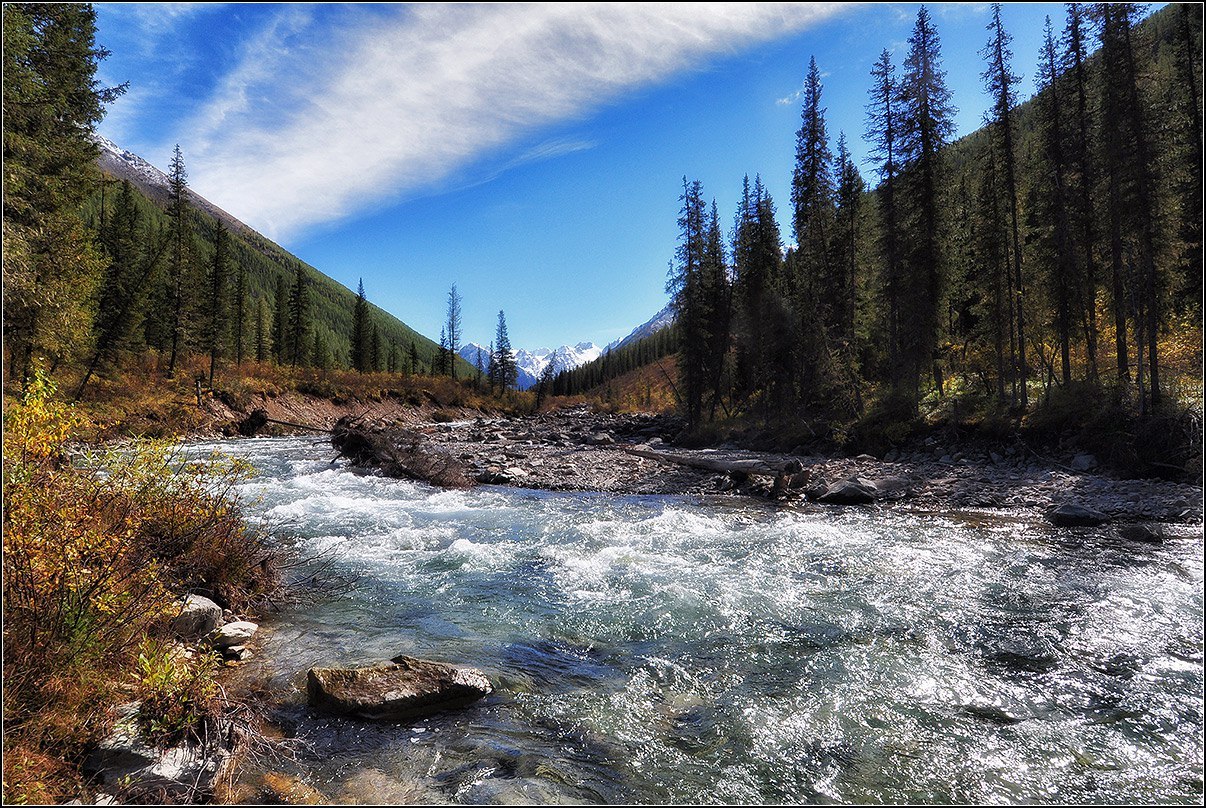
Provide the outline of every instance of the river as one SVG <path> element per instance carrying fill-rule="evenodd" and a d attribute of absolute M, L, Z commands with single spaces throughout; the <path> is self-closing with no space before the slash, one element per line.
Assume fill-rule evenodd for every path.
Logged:
<path fill-rule="evenodd" d="M 255 668 L 286 696 L 277 716 L 299 749 L 294 771 L 333 802 L 851 803 L 1200 803 L 1202 798 L 1202 532 L 1156 546 L 1125 542 L 1105 529 L 1059 529 L 1017 517 L 806 505 L 783 509 L 752 501 L 550 493 L 491 486 L 458 492 L 353 472 L 317 438 L 278 438 L 193 444 L 195 453 L 219 450 L 250 459 L 259 473 L 241 489 L 248 512 L 301 554 L 326 556 L 330 574 L 356 577 L 348 592 L 264 618 Z M 313 665 L 366 664 L 400 654 L 479 667 L 496 683 L 495 695 L 465 710 L 403 726 L 315 716 L 304 704 L 305 671 Z"/>

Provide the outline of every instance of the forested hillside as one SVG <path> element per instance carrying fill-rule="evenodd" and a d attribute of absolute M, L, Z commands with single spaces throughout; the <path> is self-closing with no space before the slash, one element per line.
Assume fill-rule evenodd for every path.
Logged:
<path fill-rule="evenodd" d="M 300 363 L 320 367 L 350 367 L 356 294 L 190 191 L 185 193 L 194 272 L 193 287 L 202 285 L 203 267 L 212 266 L 219 223 L 228 229 L 231 329 L 225 340 L 225 352 L 232 358 L 242 357 L 280 358 L 273 339 L 282 337 L 274 328 L 278 307 L 278 295 L 283 288 L 287 297 L 280 301 L 286 308 L 300 267 L 310 286 L 310 336 L 305 341 L 308 349 Z M 147 182 L 120 161 L 101 156 L 102 179 L 84 207 L 85 219 L 103 240 L 113 241 L 113 229 L 124 215 L 123 182 L 130 181 L 139 243 L 151 248 L 151 234 L 169 229 L 170 188 Z M 439 346 L 367 300 L 371 322 L 379 331 L 379 369 L 410 372 L 413 366 L 429 369 L 438 356 Z M 204 318 L 204 296 L 193 292 L 193 347 L 204 350 L 202 331 L 197 322 Z M 262 352 L 258 335 L 262 333 L 264 345 Z M 244 283 L 241 297 L 237 284 Z"/>
<path fill-rule="evenodd" d="M 701 183 L 682 180 L 679 242 L 669 277 L 681 343 L 676 394 L 691 423 L 721 419 L 858 442 L 899 439 L 924 417 L 1020 424 L 1059 423 L 1058 434 L 1082 434 L 1090 423 L 1132 441 L 1131 458 L 1149 436 L 1181 467 L 1200 447 L 1201 382 L 1201 72 L 1202 8 L 1195 4 L 1172 4 L 1143 21 L 1135 4 L 1068 5 L 1066 20 L 1049 20 L 1040 54 L 1015 54 L 995 6 L 982 46 L 984 88 L 992 103 L 982 128 L 952 143 L 953 110 L 942 64 L 940 30 L 923 6 L 901 61 L 885 49 L 868 78 L 865 140 L 872 146 L 874 173 L 865 179 L 849 157 L 848 134 L 827 131 L 821 66 L 812 61 L 806 78 L 790 201 L 771 200 L 759 177 L 747 178 L 728 239 L 714 201 L 709 207 Z M 1017 69 L 1036 64 L 1040 93 L 1019 105 Z M 600 381 L 597 367 L 560 380 L 559 389 L 576 394 Z M 788 205 L 792 245 L 777 224 L 777 205 Z"/>
<path fill-rule="evenodd" d="M 4 117 L 5 199 L 4 323 L 6 376 L 20 388 L 36 368 L 61 377 L 78 398 L 95 378 L 120 373 L 123 365 L 154 359 L 157 372 L 170 380 L 189 357 L 207 357 L 210 384 L 227 369 L 258 361 L 289 368 L 327 369 L 352 367 L 357 353 L 361 372 L 451 373 L 447 352 L 388 313 L 308 265 L 189 190 L 186 161 L 178 146 L 167 175 L 140 161 L 138 172 L 104 151 L 105 161 L 93 132 L 107 105 L 122 95 L 127 87 L 102 88 L 93 76 L 106 51 L 93 43 L 94 11 L 32 4 L 6 7 Z M 456 359 L 463 377 L 470 368 Z"/>

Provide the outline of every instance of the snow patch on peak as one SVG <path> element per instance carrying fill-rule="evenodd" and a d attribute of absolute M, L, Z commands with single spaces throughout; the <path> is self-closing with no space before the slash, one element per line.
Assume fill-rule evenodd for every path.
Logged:
<path fill-rule="evenodd" d="M 167 189 L 170 185 L 169 176 L 138 155 L 119 146 L 101 135 L 93 133 L 93 139 L 102 151 L 102 162 L 105 158 L 121 163 L 138 178 L 150 185 L 158 186 Z"/>

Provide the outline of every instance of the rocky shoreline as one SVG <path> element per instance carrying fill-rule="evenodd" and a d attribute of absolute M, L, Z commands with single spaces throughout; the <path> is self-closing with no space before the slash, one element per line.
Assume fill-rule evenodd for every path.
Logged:
<path fill-rule="evenodd" d="M 961 450 L 930 439 L 910 450 L 852 457 L 757 452 L 728 445 L 698 449 L 671 445 L 682 428 L 682 420 L 671 416 L 604 414 L 577 406 L 539 415 L 510 418 L 476 418 L 446 423 L 405 424 L 408 436 L 418 435 L 426 450 L 461 464 L 465 476 L 480 483 L 554 491 L 588 491 L 634 495 L 759 496 L 786 503 L 883 504 L 928 511 L 999 511 L 1060 521 L 1051 514 L 1062 507 L 1070 513 L 1096 512 L 1095 521 L 1201 524 L 1203 512 L 1202 489 L 1193 485 L 1153 479 L 1122 479 L 1099 471 L 1096 458 L 1080 453 L 1061 462 L 1041 457 L 1021 446 Z M 388 436 L 396 422 L 370 418 L 363 421 L 364 428 Z"/>

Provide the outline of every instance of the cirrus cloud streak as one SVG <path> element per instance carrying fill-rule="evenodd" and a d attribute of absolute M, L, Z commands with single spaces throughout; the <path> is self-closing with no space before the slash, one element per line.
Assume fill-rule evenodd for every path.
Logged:
<path fill-rule="evenodd" d="M 302 7 L 290 7 L 246 44 L 241 63 L 228 73 L 186 127 L 191 172 L 197 191 L 272 237 L 283 240 L 313 225 L 330 223 L 427 188 L 549 125 L 584 117 L 626 92 L 706 64 L 708 59 L 797 32 L 837 13 L 836 4 L 672 4 L 424 5 L 363 11 L 350 6 L 347 18 L 322 41 L 319 21 Z M 563 143 L 516 158 L 515 164 L 574 151 Z"/>

